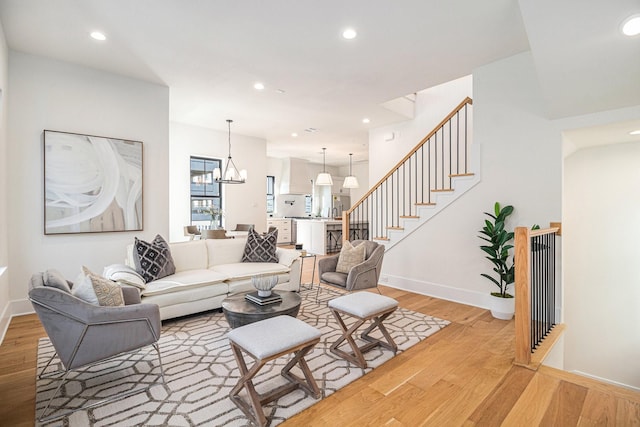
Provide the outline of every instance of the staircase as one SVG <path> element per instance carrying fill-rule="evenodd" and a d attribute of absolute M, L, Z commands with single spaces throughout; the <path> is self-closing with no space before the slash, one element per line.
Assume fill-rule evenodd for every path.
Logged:
<path fill-rule="evenodd" d="M 472 117 L 472 100 L 467 97 L 424 138 L 350 209 L 343 213 L 342 235 L 350 240 L 361 239 L 377 241 L 385 245 L 387 251 L 444 209 L 480 181 L 479 171 L 480 155 L 477 145 L 471 144 Z"/>

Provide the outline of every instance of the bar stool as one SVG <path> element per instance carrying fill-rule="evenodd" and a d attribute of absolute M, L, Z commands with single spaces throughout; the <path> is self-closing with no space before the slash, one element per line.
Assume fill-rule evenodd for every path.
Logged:
<path fill-rule="evenodd" d="M 320 340 L 321 335 L 320 331 L 300 320 L 290 316 L 283 315 L 266 319 L 231 330 L 227 335 L 241 374 L 240 378 L 229 394 L 230 399 L 254 422 L 261 427 L 267 425 L 267 420 L 261 405 L 271 402 L 292 391 L 299 388 L 316 399 L 320 398 L 321 393 L 304 358 Z M 280 374 L 290 382 L 260 395 L 256 390 L 252 380 L 263 366 L 270 361 L 291 353 L 295 354 L 293 358 L 286 364 Z M 297 364 L 304 374 L 304 380 L 289 371 Z M 255 362 L 249 369 L 241 352 L 247 353 Z M 244 387 L 249 397 L 248 403 L 238 395 Z"/>
<path fill-rule="evenodd" d="M 397 309 L 398 303 L 395 299 L 381 295 L 368 292 L 357 292 L 330 300 L 328 306 L 342 329 L 342 335 L 330 348 L 331 352 L 355 364 L 363 369 L 368 366 L 363 354 L 377 346 L 381 346 L 396 352 L 397 346 L 382 322 Z M 356 343 L 353 336 L 357 331 L 359 327 L 369 320 L 373 323 L 362 332 L 361 338 L 368 343 L 360 346 Z M 376 328 L 380 330 L 386 341 L 375 338 L 368 335 Z M 347 328 L 342 316 L 348 316 L 356 319 L 353 325 Z M 346 340 L 353 351 L 348 352 L 337 348 Z"/>

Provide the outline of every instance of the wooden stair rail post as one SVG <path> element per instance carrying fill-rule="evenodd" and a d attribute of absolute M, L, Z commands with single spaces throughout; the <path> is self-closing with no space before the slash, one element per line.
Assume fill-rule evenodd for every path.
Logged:
<path fill-rule="evenodd" d="M 343 242 L 346 241 L 351 240 L 349 239 L 350 233 L 350 211 L 343 211 L 342 214 L 342 238 Z"/>
<path fill-rule="evenodd" d="M 517 364 L 528 365 L 531 360 L 531 303 L 530 286 L 531 240 L 529 236 L 529 229 L 526 227 L 516 227 L 514 231 L 515 237 L 515 249 L 514 253 L 515 273 L 515 294 L 516 298 L 515 305 L 515 361 Z"/>

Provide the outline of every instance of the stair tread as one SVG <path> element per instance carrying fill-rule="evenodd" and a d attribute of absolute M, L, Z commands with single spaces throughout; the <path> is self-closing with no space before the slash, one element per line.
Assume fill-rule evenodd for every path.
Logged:
<path fill-rule="evenodd" d="M 435 206 L 436 204 L 437 203 L 428 202 L 430 203 L 424 202 L 420 203 L 416 203 L 413 205 L 418 206 Z"/>
<path fill-rule="evenodd" d="M 388 241 L 391 240 L 387 237 L 374 237 L 373 240 L 379 240 Z"/>
<path fill-rule="evenodd" d="M 476 174 L 472 173 L 464 173 L 462 174 L 449 174 L 449 177 L 451 178 L 458 177 L 462 177 L 473 176 Z"/>
<path fill-rule="evenodd" d="M 406 216 L 401 216 L 398 218 L 405 219 L 418 219 L 421 217 L 417 216 L 408 215 Z"/>
<path fill-rule="evenodd" d="M 448 189 L 436 189 L 430 191 L 432 192 L 452 192 L 455 190 L 451 188 L 446 188 Z"/>
<path fill-rule="evenodd" d="M 390 230 L 404 230 L 404 227 L 394 226 L 388 226 L 387 229 Z"/>

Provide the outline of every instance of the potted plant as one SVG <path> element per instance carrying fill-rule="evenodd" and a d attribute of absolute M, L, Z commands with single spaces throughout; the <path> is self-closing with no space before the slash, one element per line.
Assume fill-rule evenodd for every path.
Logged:
<path fill-rule="evenodd" d="M 487 254 L 486 258 L 493 264 L 494 275 L 481 273 L 481 275 L 489 280 L 499 288 L 499 292 L 491 292 L 492 300 L 491 313 L 496 318 L 510 321 L 515 311 L 515 300 L 513 295 L 508 292 L 508 287 L 515 281 L 515 272 L 513 258 L 509 251 L 513 248 L 512 242 L 514 237 L 514 233 L 505 229 L 506 220 L 515 210 L 511 204 L 503 207 L 497 201 L 494 206 L 494 213 L 484 212 L 490 219 L 485 219 L 484 227 L 480 231 L 480 238 L 488 243 L 479 247 Z"/>

